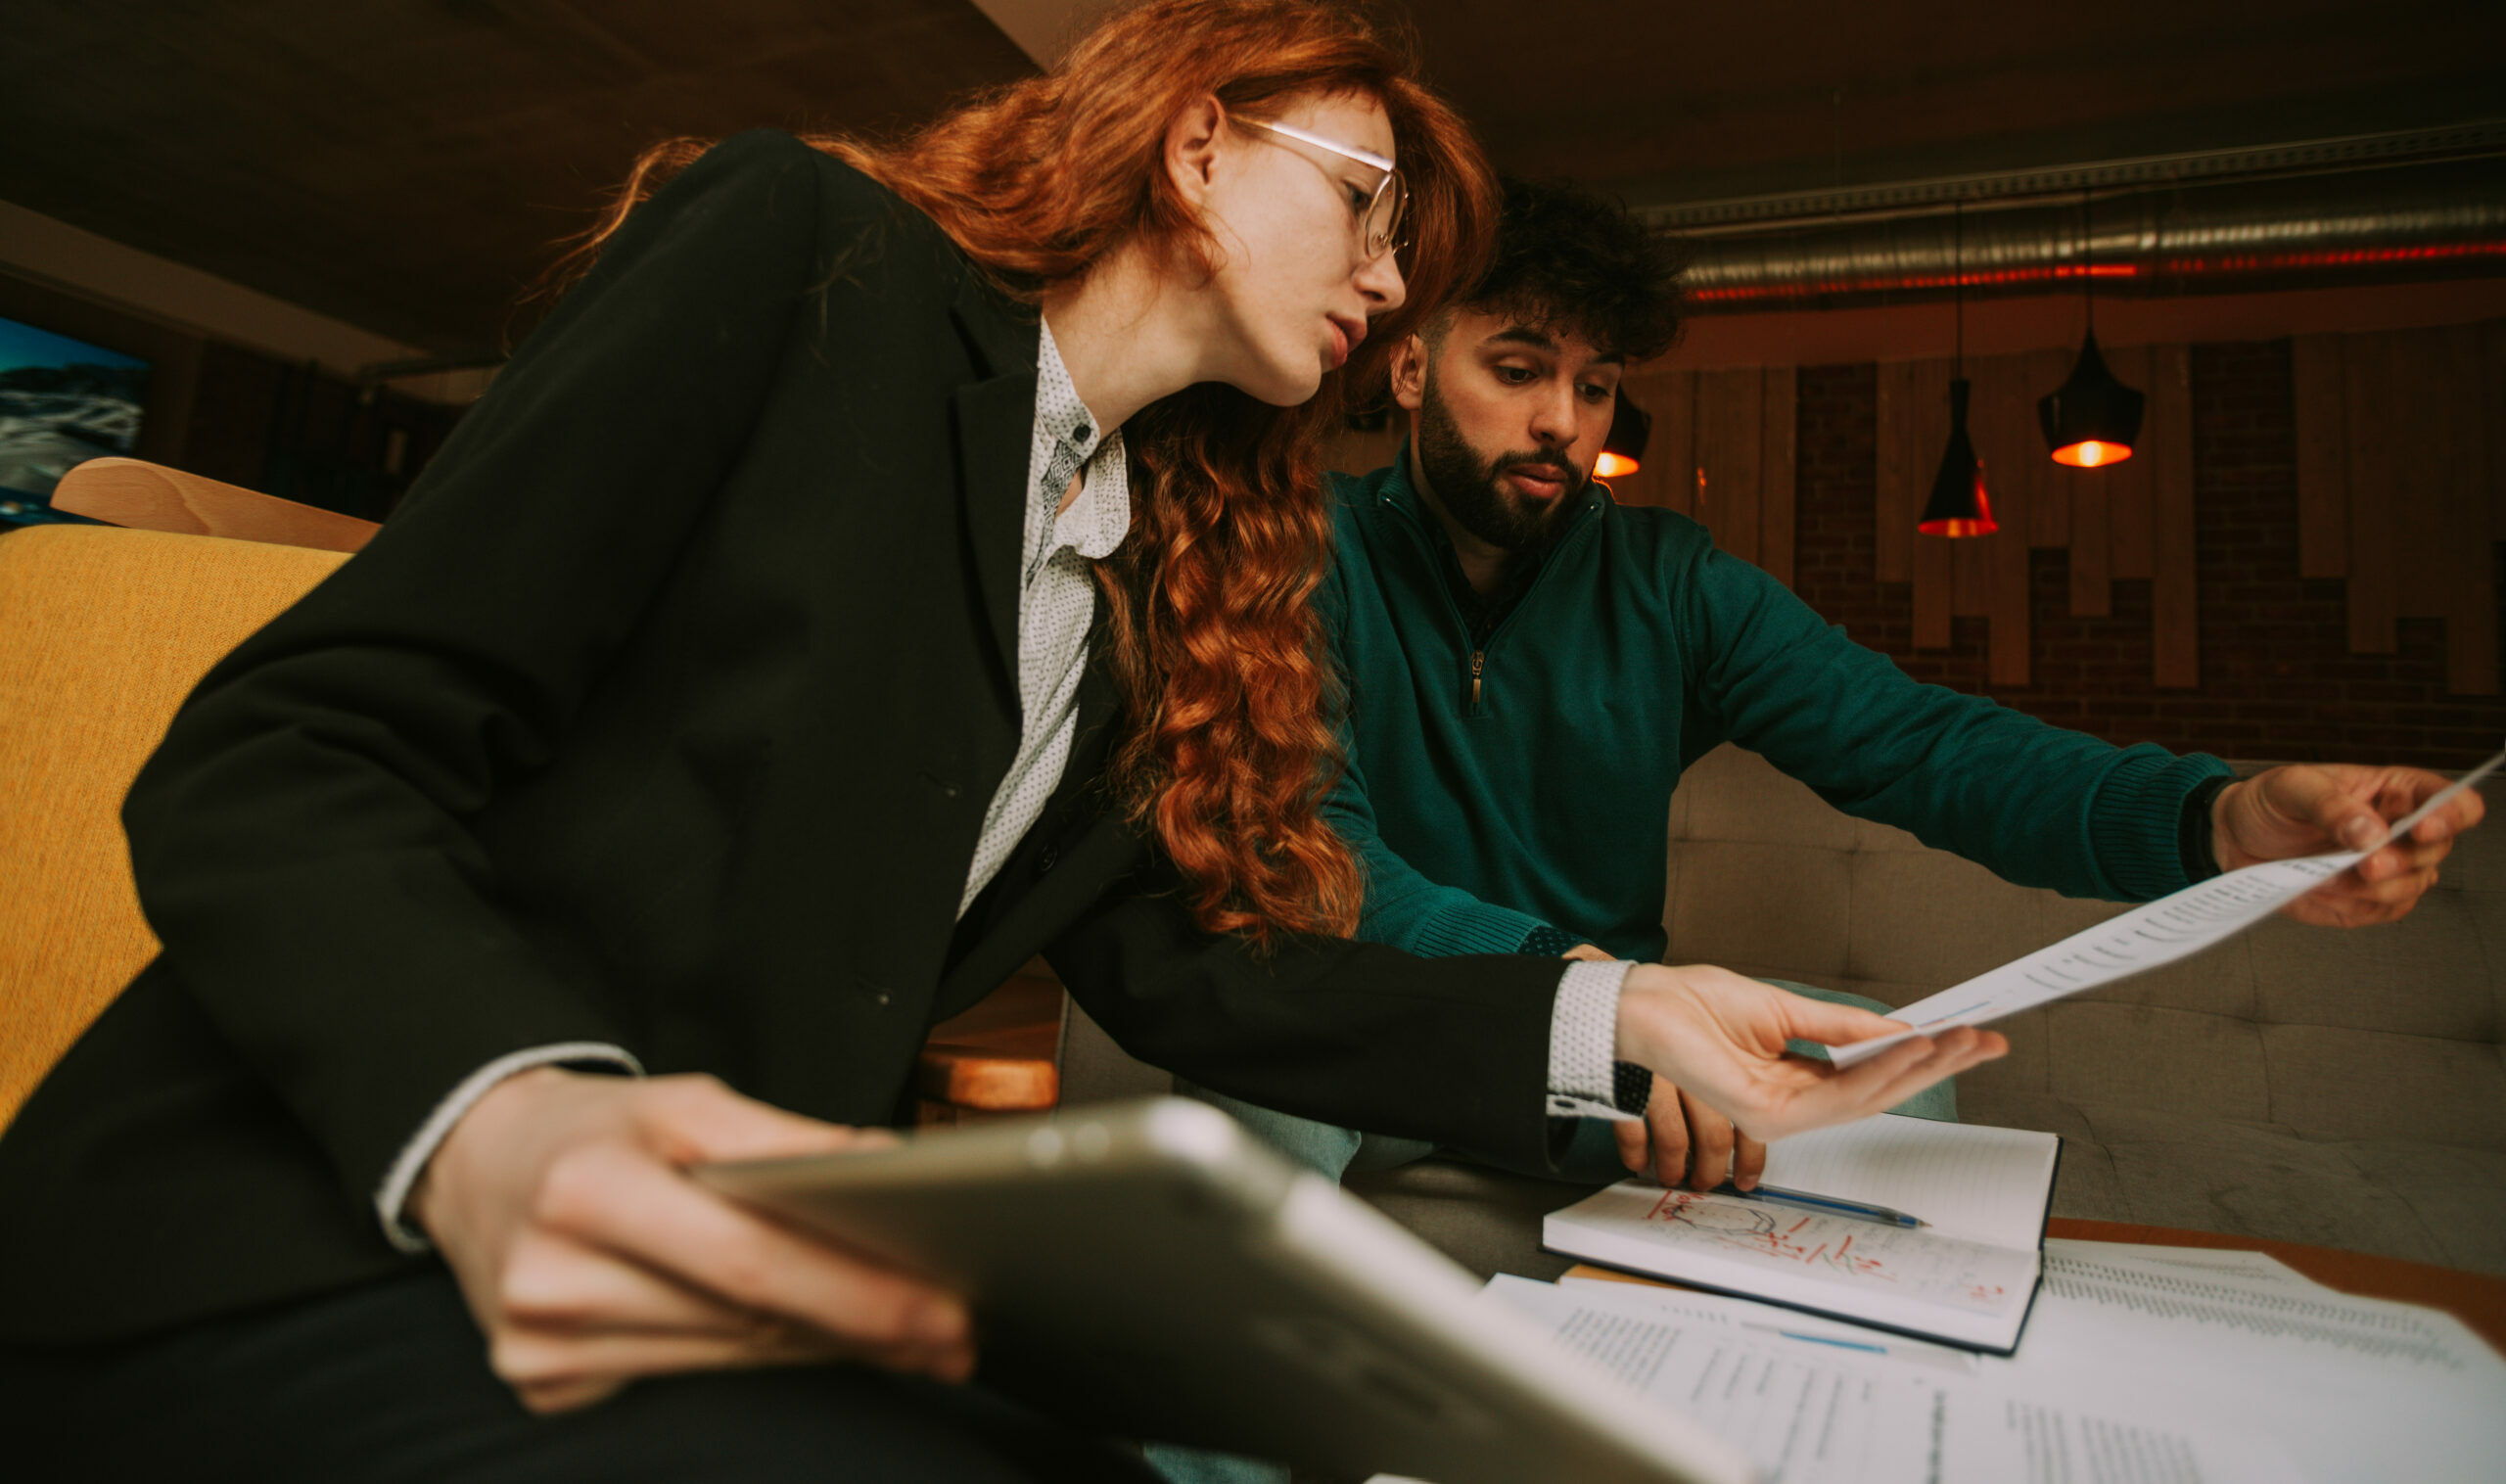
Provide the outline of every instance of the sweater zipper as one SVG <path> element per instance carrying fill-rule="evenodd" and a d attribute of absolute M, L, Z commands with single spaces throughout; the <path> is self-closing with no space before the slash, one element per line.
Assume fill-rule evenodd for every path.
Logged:
<path fill-rule="evenodd" d="M 1559 546 L 1537 576 L 1514 609 L 1482 645 L 1475 637 L 1448 591 L 1445 595 L 1449 615 L 1472 646 L 1467 696 L 1467 715 L 1483 715 L 1484 673 L 1487 653 L 1513 624 L 1543 582 L 1567 542 L 1580 538 L 1580 532 L 1569 532 L 1560 538 Z M 1433 573 L 1435 569 L 1435 552 L 1422 524 L 1427 518 L 1396 504 L 1392 507 L 1410 524 L 1415 540 Z M 1440 573 L 1434 582 L 1440 592 L 1445 591 Z"/>

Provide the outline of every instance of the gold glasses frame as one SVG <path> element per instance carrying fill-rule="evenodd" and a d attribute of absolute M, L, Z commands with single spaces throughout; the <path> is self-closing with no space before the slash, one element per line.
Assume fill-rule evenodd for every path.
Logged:
<path fill-rule="evenodd" d="M 1231 122 L 1326 152 L 1379 173 L 1365 208 L 1352 204 L 1366 255 L 1369 260 L 1408 246 L 1405 228 L 1409 194 L 1407 184 L 1392 160 L 1372 152 L 1344 144 L 1296 126 L 1237 116 Z M 1327 170 L 1322 162 L 1311 162 Z"/>

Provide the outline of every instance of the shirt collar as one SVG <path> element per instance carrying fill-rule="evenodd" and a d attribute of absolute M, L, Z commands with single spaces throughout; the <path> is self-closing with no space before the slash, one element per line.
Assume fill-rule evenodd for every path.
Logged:
<path fill-rule="evenodd" d="M 1050 547 L 1070 546 L 1082 557 L 1094 561 L 1111 554 L 1129 533 L 1128 461 L 1120 430 L 1100 429 L 1077 393 L 1050 330 L 1039 316 L 1038 390 L 1030 478 L 1031 507 L 1051 524 Z M 1081 492 L 1067 511 L 1052 515 L 1063 491 L 1042 487 L 1057 445 L 1067 442 L 1079 455 L 1084 473 Z"/>

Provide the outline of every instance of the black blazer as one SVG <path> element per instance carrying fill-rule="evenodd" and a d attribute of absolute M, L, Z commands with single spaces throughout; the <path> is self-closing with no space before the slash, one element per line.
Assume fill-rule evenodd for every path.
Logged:
<path fill-rule="evenodd" d="M 376 1276 L 411 1263 L 383 1240 L 370 1200 L 391 1162 L 447 1090 L 497 1055 L 546 1043 L 614 1042 L 658 1073 L 705 1070 L 772 1104 L 842 1123 L 890 1122 L 925 1033 L 1043 950 L 1086 1007 L 1137 1056 L 1272 1106 L 1538 1162 L 1555 959 L 1419 959 L 1336 940 L 1296 940 L 1268 958 L 1193 928 L 1164 863 L 1094 791 L 1115 725 L 1113 686 L 1091 672 L 1069 771 L 1041 820 L 962 924 L 955 913 L 986 806 L 1016 748 L 1016 585 L 1039 344 L 1034 314 L 987 288 L 934 224 L 857 172 L 782 134 L 752 133 L 719 147 L 639 209 L 476 407 L 374 543 L 204 679 L 124 808 L 142 902 L 165 948 L 38 1090 L 0 1144 L 0 1337 L 50 1341 L 114 1336 Z"/>

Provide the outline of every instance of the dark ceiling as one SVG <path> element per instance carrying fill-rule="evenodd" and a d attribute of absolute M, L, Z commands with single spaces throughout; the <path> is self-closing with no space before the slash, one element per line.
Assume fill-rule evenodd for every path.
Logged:
<path fill-rule="evenodd" d="M 0 85 L 0 198 L 396 339 L 446 353 L 493 348 L 521 323 L 516 299 L 648 141 L 764 124 L 878 131 L 924 118 L 960 91 L 1023 76 L 1033 65 L 969 0 L 23 0 L 12 8 Z M 1798 3 L 1676 7 L 1649 0 L 1418 0 L 1410 8 L 1432 77 L 1469 115 L 1504 168 L 1579 177 L 1646 202 L 1729 196 L 2447 124 L 2506 115 L 2506 6 L 2491 0 L 2409 0 L 2373 6 L 2330 0 L 2104 0 L 2100 5 Z"/>

